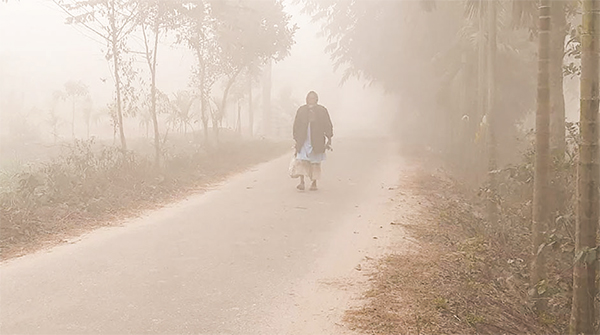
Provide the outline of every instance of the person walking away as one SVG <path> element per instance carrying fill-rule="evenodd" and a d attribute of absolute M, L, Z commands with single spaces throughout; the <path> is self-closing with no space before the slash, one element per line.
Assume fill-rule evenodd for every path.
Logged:
<path fill-rule="evenodd" d="M 330 116 L 327 109 L 323 106 L 318 104 L 318 96 L 316 92 L 310 91 L 306 97 L 306 104 L 302 106 L 297 110 L 293 126 L 293 137 L 295 141 L 295 158 L 292 175 L 290 175 L 294 178 L 300 177 L 300 182 L 297 186 L 297 190 L 305 190 L 305 177 L 310 178 L 311 182 L 310 190 L 317 190 L 317 182 L 321 176 L 321 162 L 326 159 L 325 151 L 331 148 L 333 133 L 333 127 Z"/>

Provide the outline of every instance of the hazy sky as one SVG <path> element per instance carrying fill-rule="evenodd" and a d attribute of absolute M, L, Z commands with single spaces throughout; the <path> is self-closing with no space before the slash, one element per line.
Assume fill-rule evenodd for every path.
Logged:
<path fill-rule="evenodd" d="M 112 88 L 110 72 L 105 56 L 106 45 L 100 38 L 82 27 L 64 24 L 65 14 L 49 0 L 23 0 L 0 4 L 0 49 L 1 71 L 8 72 L 9 85 L 15 89 L 39 89 L 37 101 L 40 95 L 46 96 L 56 89 L 60 89 L 67 80 L 80 80 L 89 86 L 95 102 L 111 100 Z M 163 46 L 161 50 L 165 58 L 161 61 L 159 74 L 168 74 L 168 80 L 161 80 L 160 85 L 167 86 L 164 91 L 177 90 L 175 83 L 182 84 L 184 89 L 189 77 L 191 53 L 182 46 L 176 51 L 169 45 Z M 141 52 L 143 45 L 138 37 L 133 37 L 130 42 L 133 48 L 137 46 Z M 138 66 L 142 67 L 146 64 L 140 59 Z M 101 79 L 109 79 L 104 83 Z"/>
<path fill-rule="evenodd" d="M 48 108 L 53 91 L 63 88 L 64 83 L 70 80 L 81 81 L 88 85 L 96 109 L 102 109 L 112 100 L 113 84 L 110 70 L 104 57 L 106 48 L 105 43 L 98 37 L 84 28 L 65 24 L 65 14 L 49 0 L 22 0 L 0 3 L 0 100 L 10 95 L 24 98 L 24 111 L 36 107 L 43 110 Z M 315 37 L 320 27 L 311 23 L 309 18 L 295 12 L 291 21 L 301 27 L 296 33 L 296 42 L 289 57 L 273 67 L 273 97 L 277 96 L 277 90 L 289 85 L 297 101 L 304 101 L 304 97 L 309 90 L 315 90 L 320 93 L 320 101 L 331 109 L 334 115 L 340 113 L 334 110 L 357 104 L 357 90 L 362 92 L 362 84 L 351 82 L 343 88 L 339 87 L 340 74 L 334 74 L 329 57 L 323 50 L 326 44 L 324 39 Z M 193 54 L 183 46 L 175 45 L 165 38 L 159 49 L 158 88 L 168 94 L 188 88 L 193 60 Z M 130 39 L 130 46 L 143 51 L 143 41 L 137 36 Z M 141 70 L 145 70 L 146 64 L 141 58 L 137 64 Z M 286 7 L 288 12 L 297 11 L 297 8 Z M 367 104 L 364 96 L 360 101 Z"/>

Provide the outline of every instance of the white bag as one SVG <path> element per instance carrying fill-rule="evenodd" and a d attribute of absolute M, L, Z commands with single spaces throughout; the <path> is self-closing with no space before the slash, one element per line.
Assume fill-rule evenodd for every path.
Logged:
<path fill-rule="evenodd" d="M 288 171 L 291 178 L 297 178 L 300 176 L 297 172 L 297 163 L 296 154 L 294 153 L 290 162 Z"/>

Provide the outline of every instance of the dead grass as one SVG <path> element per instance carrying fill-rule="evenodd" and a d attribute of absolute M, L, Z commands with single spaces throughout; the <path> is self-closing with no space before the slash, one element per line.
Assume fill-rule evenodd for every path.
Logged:
<path fill-rule="evenodd" d="M 211 184 L 222 180 L 230 175 L 244 170 L 253 165 L 279 156 L 289 149 L 289 145 L 262 140 L 244 141 L 237 140 L 223 143 L 217 149 L 194 147 L 180 143 L 170 148 L 164 162 L 165 168 L 160 171 L 154 169 L 150 160 L 141 155 L 133 155 L 124 162 L 110 156 L 112 151 L 90 152 L 90 148 L 74 148 L 73 151 L 34 170 L 20 173 L 13 178 L 13 187 L 0 193 L 0 259 L 4 260 L 26 254 L 39 249 L 58 244 L 101 226 L 112 225 L 123 219 L 138 215 L 143 211 L 160 207 L 165 204 L 178 200 Z"/>
<path fill-rule="evenodd" d="M 482 206 L 473 200 L 474 192 L 464 189 L 441 170 L 434 171 L 425 164 L 410 177 L 413 181 L 402 191 L 417 196 L 422 207 L 419 215 L 403 221 L 412 223 L 400 225 L 420 243 L 419 253 L 393 254 L 381 260 L 371 276 L 371 288 L 365 295 L 365 304 L 360 308 L 347 311 L 345 319 L 350 328 L 368 334 L 557 334 L 564 333 L 567 315 L 557 315 L 565 309 L 554 310 L 555 314 L 537 315 L 529 306 L 527 292 L 527 265 L 530 236 L 514 226 L 511 231 L 490 229 L 482 219 Z"/>

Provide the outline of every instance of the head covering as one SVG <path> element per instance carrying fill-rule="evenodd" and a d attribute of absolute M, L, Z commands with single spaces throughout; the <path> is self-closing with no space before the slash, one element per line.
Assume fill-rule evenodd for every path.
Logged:
<path fill-rule="evenodd" d="M 313 95 L 315 96 L 317 101 L 315 102 L 318 102 L 318 96 L 316 92 L 314 91 L 312 91 L 308 92 L 308 93 L 306 97 L 306 101 L 308 105 L 309 99 L 309 98 L 312 94 Z"/>

